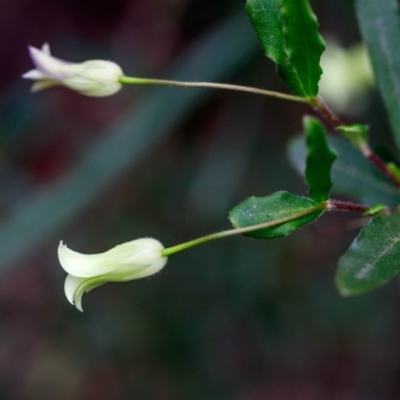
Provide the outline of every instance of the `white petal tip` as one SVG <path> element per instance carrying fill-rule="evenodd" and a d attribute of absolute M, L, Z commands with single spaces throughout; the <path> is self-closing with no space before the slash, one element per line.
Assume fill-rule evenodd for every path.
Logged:
<path fill-rule="evenodd" d="M 38 70 L 34 69 L 32 69 L 20 76 L 23 77 L 21 78 L 35 80 L 42 79 L 43 77 L 43 76 Z"/>
<path fill-rule="evenodd" d="M 49 43 L 47 43 L 47 42 L 43 44 L 41 48 L 41 52 L 42 51 L 48 55 L 51 55 Z"/>
<path fill-rule="evenodd" d="M 39 53 L 41 53 L 41 50 L 37 48 L 32 46 L 28 46 L 28 50 L 32 58 L 35 58 L 35 54 L 36 55 Z"/>

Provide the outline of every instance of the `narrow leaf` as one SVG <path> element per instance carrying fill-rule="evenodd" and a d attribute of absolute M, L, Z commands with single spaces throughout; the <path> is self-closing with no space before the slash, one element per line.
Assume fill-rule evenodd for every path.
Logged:
<path fill-rule="evenodd" d="M 312 10 L 308 0 L 283 0 L 282 14 L 284 22 L 284 32 L 285 48 L 288 58 L 284 65 L 279 65 L 279 69 L 282 74 L 285 81 L 291 90 L 297 94 L 304 97 L 315 97 L 318 93 L 318 85 L 322 72 L 320 65 L 320 59 L 325 47 L 324 42 L 318 31 L 318 23 L 315 15 Z"/>
<path fill-rule="evenodd" d="M 303 121 L 303 123 L 306 135 L 308 156 L 307 157 L 305 175 L 306 181 L 310 187 L 309 191 L 309 195 L 311 199 L 318 203 L 325 201 L 329 198 L 329 194 L 333 184 L 331 178 L 331 169 L 334 162 L 337 157 L 337 153 L 330 147 L 327 139 L 327 135 L 323 125 L 316 119 L 306 116 Z"/>
<path fill-rule="evenodd" d="M 269 239 L 286 236 L 294 230 L 317 219 L 324 210 L 312 211 L 311 209 L 319 204 L 310 199 L 303 197 L 294 195 L 284 191 L 280 191 L 266 197 L 251 197 L 238 205 L 231 210 L 229 214 L 229 218 L 235 228 L 240 228 L 276 220 L 294 215 L 309 210 L 310 213 L 288 222 L 272 227 L 246 233 L 245 235 L 260 239 Z"/>
<path fill-rule="evenodd" d="M 389 216 L 385 215 L 379 216 L 371 220 L 361 231 L 345 255 L 341 257 L 336 275 L 336 283 L 339 290 L 343 295 L 353 295 L 360 294 L 374 289 L 384 284 L 397 275 L 400 270 L 400 212 Z"/>
<path fill-rule="evenodd" d="M 397 146 L 400 148 L 400 46 L 400 28 L 399 5 L 397 0 L 356 0 L 356 12 L 362 36 L 368 47 L 377 81 L 388 113 L 391 126 Z"/>

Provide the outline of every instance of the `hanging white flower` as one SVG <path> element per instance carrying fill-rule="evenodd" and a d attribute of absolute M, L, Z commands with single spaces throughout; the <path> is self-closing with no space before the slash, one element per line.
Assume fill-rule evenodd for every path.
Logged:
<path fill-rule="evenodd" d="M 30 56 L 35 68 L 22 75 L 23 78 L 30 79 L 35 81 L 31 88 L 32 92 L 36 92 L 45 89 L 56 86 L 63 86 L 87 96 L 98 97 L 103 97 L 112 95 L 119 91 L 122 87 L 119 79 L 123 76 L 123 72 L 119 65 L 111 61 L 99 60 L 91 60 L 80 63 L 73 63 L 62 60 L 51 55 L 49 46 L 46 42 L 41 49 L 33 47 L 29 47 Z"/>
<path fill-rule="evenodd" d="M 103 284 L 110 282 L 123 282 L 143 278 L 154 274 L 161 270 L 167 262 L 167 258 L 162 255 L 163 246 L 159 241 L 149 238 L 142 238 L 119 245 L 103 253 L 90 255 L 78 253 L 70 249 L 61 242 L 58 249 L 58 256 L 61 266 L 68 274 L 65 283 L 65 292 L 67 299 L 82 312 L 82 307 L 81 303 L 83 294 Z"/>

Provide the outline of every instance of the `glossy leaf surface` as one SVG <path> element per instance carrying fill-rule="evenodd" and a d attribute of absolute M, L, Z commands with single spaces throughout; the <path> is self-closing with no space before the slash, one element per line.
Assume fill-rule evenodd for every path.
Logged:
<path fill-rule="evenodd" d="M 285 63 L 287 56 L 285 49 L 283 30 L 284 26 L 282 14 L 281 12 L 283 0 L 248 0 L 246 4 L 246 10 L 255 30 L 260 43 L 266 56 L 279 65 Z"/>
<path fill-rule="evenodd" d="M 400 212 L 389 216 L 383 215 L 371 220 L 361 231 L 345 255 L 341 257 L 336 276 L 336 281 L 339 291 L 344 295 L 351 295 L 360 294 L 374 289 L 382 285 L 397 275 L 400 270 Z"/>
<path fill-rule="evenodd" d="M 400 148 L 400 42 L 400 28 L 399 5 L 397 0 L 356 0 L 356 12 L 362 36 L 368 47 L 378 85 L 380 89 L 389 117 L 390 124 L 398 147 Z"/>
<path fill-rule="evenodd" d="M 310 199 L 288 193 L 284 191 L 279 191 L 269 196 L 263 197 L 251 197 L 246 200 L 235 207 L 230 211 L 229 218 L 235 228 L 240 228 L 288 217 L 311 209 L 318 204 Z M 246 233 L 245 235 L 260 239 L 270 239 L 285 236 L 298 228 L 315 220 L 322 213 L 322 209 L 303 216 L 291 221 L 273 227 L 261 229 L 253 232 Z"/>
<path fill-rule="evenodd" d="M 247 0 L 246 10 L 256 32 L 259 40 L 266 56 L 272 59 L 277 65 L 278 72 L 288 87 L 296 94 L 303 97 L 315 97 L 318 93 L 318 84 L 322 71 L 320 64 L 320 57 L 325 48 L 324 42 L 318 31 L 318 22 L 307 0 Z"/>
<path fill-rule="evenodd" d="M 285 66 L 280 66 L 280 70 L 284 73 L 289 70 L 288 78 L 291 80 L 287 82 L 290 89 L 300 96 L 309 97 L 315 97 L 318 93 L 318 85 L 322 72 L 320 65 L 320 59 L 325 47 L 324 42 L 318 31 L 318 23 L 316 17 L 311 8 L 308 0 L 283 0 L 282 14 L 284 21 L 284 31 L 285 47 L 288 58 Z"/>

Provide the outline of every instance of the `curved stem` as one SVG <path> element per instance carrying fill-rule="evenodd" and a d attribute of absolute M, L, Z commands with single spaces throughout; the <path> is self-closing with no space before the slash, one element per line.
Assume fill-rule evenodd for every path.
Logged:
<path fill-rule="evenodd" d="M 245 92 L 279 98 L 285 100 L 293 101 L 302 103 L 311 104 L 311 98 L 306 98 L 258 88 L 239 85 L 219 83 L 209 82 L 191 82 L 170 80 L 141 78 L 123 76 L 118 80 L 121 84 L 144 85 L 154 85 L 173 86 L 189 88 L 208 88 L 228 90 Z"/>
<path fill-rule="evenodd" d="M 246 227 L 233 229 L 228 230 L 212 234 L 168 248 L 165 248 L 162 252 L 162 256 L 165 257 L 181 251 L 210 241 L 234 235 L 236 235 L 254 231 L 279 225 L 299 218 L 313 213 L 322 210 L 327 209 L 329 203 L 325 202 L 308 209 L 289 216 L 266 222 Z"/>

